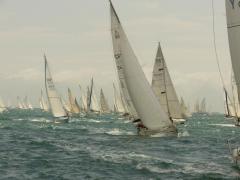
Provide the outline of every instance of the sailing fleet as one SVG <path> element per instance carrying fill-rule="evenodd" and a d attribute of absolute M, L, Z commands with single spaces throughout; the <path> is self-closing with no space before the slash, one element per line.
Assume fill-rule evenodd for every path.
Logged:
<path fill-rule="evenodd" d="M 139 135 L 150 135 L 159 134 L 176 135 L 178 131 L 176 125 L 178 123 L 183 123 L 187 118 L 191 116 L 190 108 L 186 104 L 183 97 L 179 98 L 170 74 L 164 54 L 160 42 L 158 45 L 152 73 L 152 80 L 150 84 L 131 45 L 118 15 L 111 1 L 110 0 L 111 34 L 112 39 L 113 55 L 117 73 L 118 81 L 117 86 L 114 82 L 112 87 L 113 95 L 113 108 L 109 103 L 106 95 L 102 89 L 97 93 L 93 77 L 86 89 L 79 85 L 80 98 L 74 95 L 69 87 L 67 90 L 67 100 L 61 96 L 56 87 L 49 66 L 47 56 L 44 54 L 44 78 L 45 88 L 41 90 L 39 101 L 39 107 L 44 112 L 50 112 L 53 118 L 53 122 L 68 122 L 71 117 L 86 117 L 99 116 L 107 114 L 116 114 L 130 120 L 136 127 Z M 235 117 L 239 126 L 240 108 L 240 51 L 238 50 L 240 46 L 240 8 L 237 1 L 226 0 L 227 27 L 228 31 L 230 53 L 233 70 L 232 93 L 232 98 L 224 87 L 225 101 L 226 117 Z M 33 107 L 27 96 L 22 99 L 17 96 L 17 109 L 31 110 Z M 194 109 L 194 114 L 207 114 L 206 100 L 204 97 L 201 101 L 197 100 Z M 6 111 L 7 109 L 2 100 L 0 98 L 0 112 Z"/>

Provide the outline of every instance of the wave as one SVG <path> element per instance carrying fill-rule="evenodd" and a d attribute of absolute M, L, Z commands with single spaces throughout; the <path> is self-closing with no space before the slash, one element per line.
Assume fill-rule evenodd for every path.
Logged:
<path fill-rule="evenodd" d="M 215 126 L 228 127 L 238 127 L 233 124 L 208 124 L 211 126 Z"/>
<path fill-rule="evenodd" d="M 117 128 L 115 128 L 110 131 L 106 132 L 106 134 L 113 135 L 134 135 L 134 133 L 132 132 L 121 130 Z"/>
<path fill-rule="evenodd" d="M 190 135 L 188 131 L 186 131 L 178 133 L 178 137 L 189 137 Z"/>
<path fill-rule="evenodd" d="M 53 122 L 51 120 L 40 118 L 42 119 L 32 119 L 29 121 L 36 122 L 44 122 L 48 123 Z"/>

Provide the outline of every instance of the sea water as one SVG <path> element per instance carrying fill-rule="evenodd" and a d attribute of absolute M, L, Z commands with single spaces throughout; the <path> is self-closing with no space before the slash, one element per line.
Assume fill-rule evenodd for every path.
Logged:
<path fill-rule="evenodd" d="M 158 179 L 166 180 L 171 179 L 238 179 L 240 170 L 232 161 L 226 141 L 230 138 L 233 144 L 240 144 L 240 128 L 234 127 L 234 121 L 225 119 L 223 115 L 218 114 L 206 116 L 195 116 L 188 119 L 186 123 L 178 126 L 179 132 L 178 137 L 141 137 L 137 135 L 136 129 L 128 120 L 116 115 L 108 115 L 90 118 L 80 117 L 71 118 L 69 123 L 61 124 L 56 124 L 52 123 L 51 115 L 37 110 L 29 111 L 11 110 L 0 115 L 0 179 L 23 180 L 42 180 L 46 179 L 53 180 L 104 179 L 129 179 L 133 180 Z"/>

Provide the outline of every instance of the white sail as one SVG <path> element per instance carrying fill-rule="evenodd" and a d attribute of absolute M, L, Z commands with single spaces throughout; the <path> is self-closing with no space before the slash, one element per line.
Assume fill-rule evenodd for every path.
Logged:
<path fill-rule="evenodd" d="M 29 101 L 27 96 L 25 96 L 24 101 L 25 109 L 33 109 L 33 108 L 30 102 Z"/>
<path fill-rule="evenodd" d="M 26 104 L 25 99 L 23 99 L 22 104 L 23 109 L 28 109 L 28 105 Z"/>
<path fill-rule="evenodd" d="M 39 105 L 41 110 L 43 110 L 43 107 L 42 102 L 40 97 L 39 100 Z"/>
<path fill-rule="evenodd" d="M 68 116 L 66 111 L 63 106 L 61 99 L 56 89 L 51 75 L 47 61 L 47 59 L 45 55 L 44 54 L 45 66 L 45 84 L 46 92 L 51 111 L 54 117 L 59 118 L 63 117 L 67 117 Z"/>
<path fill-rule="evenodd" d="M 17 105 L 18 109 L 24 109 L 24 107 L 19 96 L 17 98 Z"/>
<path fill-rule="evenodd" d="M 206 100 L 207 99 L 203 98 L 200 105 L 200 112 L 202 113 L 206 113 L 207 112 L 206 107 Z"/>
<path fill-rule="evenodd" d="M 116 86 L 115 88 L 115 84 L 113 84 L 114 92 L 114 105 L 116 109 L 117 112 L 120 113 L 126 113 L 126 108 L 124 107 L 123 100 L 120 95 L 117 91 Z"/>
<path fill-rule="evenodd" d="M 181 101 L 180 102 L 182 117 L 185 118 L 186 118 L 190 116 L 189 111 L 187 107 L 183 98 L 181 96 Z"/>
<path fill-rule="evenodd" d="M 91 93 L 89 87 L 87 87 L 87 98 L 86 96 L 87 102 L 87 109 L 86 110 L 88 111 L 85 111 L 89 113 L 91 110 Z"/>
<path fill-rule="evenodd" d="M 7 110 L 6 106 L 3 101 L 1 97 L 0 100 L 0 113 L 1 113 Z"/>
<path fill-rule="evenodd" d="M 110 111 L 110 109 L 107 101 L 102 89 L 101 88 L 100 95 L 100 112 L 103 113 L 109 113 Z"/>
<path fill-rule="evenodd" d="M 227 25 L 228 31 L 228 35 L 230 51 L 232 64 L 234 75 L 236 81 L 237 87 L 238 101 L 238 105 L 240 101 L 240 53 L 239 49 L 240 45 L 240 6 L 239 1 L 235 0 L 227 0 L 225 1 L 226 7 Z"/>
<path fill-rule="evenodd" d="M 87 106 L 88 112 L 92 111 L 96 112 L 100 112 L 100 107 L 97 100 L 94 89 L 93 78 L 91 80 L 90 90 L 88 86 L 87 88 Z"/>
<path fill-rule="evenodd" d="M 160 44 L 159 42 L 157 53 L 153 70 L 152 81 L 152 88 L 160 103 L 165 112 L 171 117 L 175 119 L 179 119 L 183 118 L 182 116 L 180 102 L 179 102 L 177 94 L 172 81 L 165 61 L 161 48 Z"/>
<path fill-rule="evenodd" d="M 149 84 L 141 67 L 129 43 L 121 24 L 119 19 L 110 0 L 111 22 L 111 26 L 113 45 L 114 55 L 117 68 L 120 85 L 122 91 L 128 105 L 133 106 L 137 112 L 137 114 L 143 123 L 150 131 L 159 132 L 163 132 L 172 131 L 176 132 L 176 128 L 174 127 L 172 122 L 162 108 Z"/>
<path fill-rule="evenodd" d="M 71 107 L 69 103 L 67 102 L 66 101 L 64 98 L 61 98 L 64 109 L 68 112 L 71 113 Z"/>
<path fill-rule="evenodd" d="M 200 112 L 200 108 L 199 101 L 198 99 L 195 104 L 194 111 L 194 112 L 199 113 Z"/>
<path fill-rule="evenodd" d="M 99 104 L 94 90 L 93 89 L 92 97 L 91 110 L 96 112 L 100 112 L 100 105 Z"/>
<path fill-rule="evenodd" d="M 85 93 L 79 84 L 79 87 L 81 95 L 80 99 L 82 110 L 86 112 L 87 110 L 87 99 Z"/>
<path fill-rule="evenodd" d="M 75 114 L 79 114 L 80 112 L 80 108 L 76 100 L 76 99 L 72 94 L 71 90 L 68 88 L 68 95 L 69 101 L 71 112 Z"/>

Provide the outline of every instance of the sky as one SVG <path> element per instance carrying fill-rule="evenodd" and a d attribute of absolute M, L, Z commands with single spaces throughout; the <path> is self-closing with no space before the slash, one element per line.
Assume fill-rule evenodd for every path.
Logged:
<path fill-rule="evenodd" d="M 29 0 L 0 0 L 0 73 L 0 95 L 5 102 L 10 101 L 15 105 L 17 96 L 23 97 L 27 95 L 32 103 L 37 107 L 41 88 L 44 88 L 44 67 L 43 54 L 46 53 L 55 83 L 60 93 L 65 96 L 69 86 L 75 95 L 79 96 L 79 83 L 85 89 L 93 76 L 97 93 L 102 87 L 111 105 L 112 103 L 113 91 L 112 82 L 117 80 L 114 62 L 110 29 L 110 13 L 108 0 L 43 0 L 39 1 Z M 183 97 L 192 107 L 196 100 L 206 97 L 209 111 L 224 112 L 223 92 L 215 58 L 213 44 L 211 0 L 194 1 L 190 0 L 130 0 L 112 0 L 127 35 L 137 57 L 149 81 L 150 81 L 158 42 L 160 42 L 168 67 L 178 95 Z M 217 49 L 220 59 L 220 63 L 225 82 L 230 89 L 231 63 L 229 51 L 226 25 L 225 0 L 215 0 L 214 6 L 215 10 L 215 21 Z"/>

